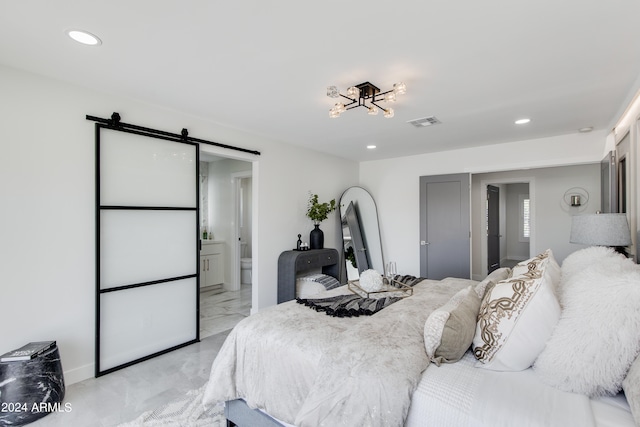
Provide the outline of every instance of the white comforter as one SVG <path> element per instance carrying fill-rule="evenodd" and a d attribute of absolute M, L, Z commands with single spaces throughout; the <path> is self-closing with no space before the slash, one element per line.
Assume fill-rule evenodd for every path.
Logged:
<path fill-rule="evenodd" d="M 243 398 L 251 408 L 259 408 L 279 419 L 299 427 L 338 426 L 402 426 L 410 406 L 411 396 L 428 364 L 423 341 L 423 329 L 426 319 L 432 311 L 446 303 L 454 293 L 474 282 L 462 279 L 445 279 L 441 281 L 425 280 L 414 287 L 414 294 L 386 308 L 372 316 L 352 318 L 333 318 L 292 301 L 259 312 L 240 322 L 230 334 L 213 364 L 209 382 L 204 397 L 204 405 L 210 405 L 220 401 Z M 349 292 L 343 287 L 326 294 L 331 295 Z"/>

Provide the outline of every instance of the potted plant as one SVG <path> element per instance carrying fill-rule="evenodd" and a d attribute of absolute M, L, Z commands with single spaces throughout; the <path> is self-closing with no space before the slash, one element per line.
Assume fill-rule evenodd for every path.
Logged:
<path fill-rule="evenodd" d="M 319 227 L 320 223 L 327 218 L 330 213 L 337 209 L 337 205 L 335 199 L 333 199 L 329 202 L 320 203 L 318 200 L 318 194 L 310 194 L 308 202 L 306 215 L 314 222 L 314 228 L 310 234 L 310 249 L 323 249 L 324 237 L 323 231 Z"/>

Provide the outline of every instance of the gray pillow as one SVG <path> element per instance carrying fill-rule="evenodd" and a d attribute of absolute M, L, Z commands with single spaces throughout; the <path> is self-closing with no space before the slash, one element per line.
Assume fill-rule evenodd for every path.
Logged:
<path fill-rule="evenodd" d="M 472 285 L 455 294 L 445 305 L 431 313 L 426 322 L 424 328 L 425 349 L 430 360 L 438 366 L 442 363 L 453 363 L 458 361 L 470 347 L 475 333 L 477 317 L 480 307 L 481 301 Z"/>

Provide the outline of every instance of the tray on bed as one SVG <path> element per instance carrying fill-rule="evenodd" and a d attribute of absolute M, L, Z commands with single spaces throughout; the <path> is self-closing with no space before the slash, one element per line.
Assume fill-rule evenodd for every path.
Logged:
<path fill-rule="evenodd" d="M 370 292 L 363 289 L 359 286 L 359 280 L 354 280 L 348 281 L 348 289 L 352 292 L 364 298 L 371 298 L 375 299 L 389 297 L 397 297 L 404 298 L 413 295 L 413 288 L 399 281 L 392 279 L 390 285 L 385 278 L 385 284 L 383 290 Z"/>

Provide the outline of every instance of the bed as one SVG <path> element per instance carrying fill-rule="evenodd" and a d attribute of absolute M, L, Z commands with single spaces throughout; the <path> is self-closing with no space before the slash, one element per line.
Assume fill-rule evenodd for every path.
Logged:
<path fill-rule="evenodd" d="M 606 248 L 588 248 L 568 256 L 560 269 L 549 250 L 510 269 L 499 269 L 480 282 L 461 279 L 423 280 L 413 286 L 413 294 L 385 307 L 371 316 L 332 317 L 292 300 L 259 312 L 240 322 L 230 333 L 213 364 L 203 403 L 205 407 L 225 400 L 228 424 L 244 427 L 269 426 L 492 426 L 600 426 L 634 426 L 640 403 L 640 313 L 640 272 L 635 264 Z M 315 296 L 332 297 L 351 293 L 344 285 Z"/>

